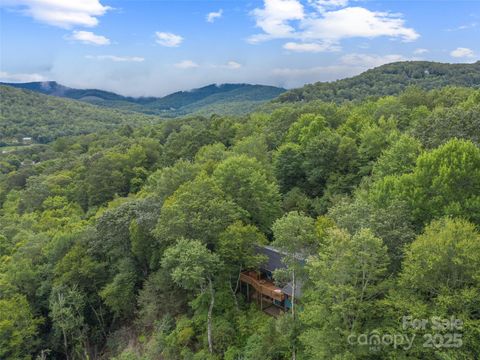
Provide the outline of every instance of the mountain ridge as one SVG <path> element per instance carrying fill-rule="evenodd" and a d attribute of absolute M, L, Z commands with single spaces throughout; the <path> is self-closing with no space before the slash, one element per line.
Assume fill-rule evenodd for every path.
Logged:
<path fill-rule="evenodd" d="M 425 90 L 429 90 L 445 86 L 451 86 L 480 87 L 480 61 L 473 63 L 460 63 L 456 64 L 427 61 L 402 61 L 382 65 L 365 71 L 359 75 L 330 82 L 317 82 L 298 88 L 289 90 L 278 97 L 274 102 L 285 103 L 318 100 L 330 102 L 337 102 L 357 100 L 362 100 L 370 96 L 378 97 L 398 94 L 410 86 L 417 86 Z"/>
<path fill-rule="evenodd" d="M 167 117 L 173 117 L 196 113 L 197 112 L 208 113 L 211 106 L 218 102 L 223 104 L 245 102 L 245 108 L 242 112 L 253 110 L 256 105 L 272 100 L 285 91 L 286 89 L 265 85 L 228 83 L 224 84 L 211 84 L 203 87 L 185 91 L 178 91 L 163 97 L 130 97 L 121 95 L 108 91 L 96 89 L 75 89 L 60 84 L 55 81 L 45 82 L 15 83 L 0 83 L 2 85 L 38 92 L 42 94 L 71 99 L 105 107 L 120 109 Z M 188 110 L 181 109 L 188 106 Z M 207 105 L 207 109 L 202 108 Z"/>
<path fill-rule="evenodd" d="M 382 96 L 397 95 L 410 86 L 416 86 L 426 90 L 447 86 L 480 87 L 480 61 L 469 64 L 453 64 L 423 61 L 407 61 L 392 63 L 373 68 L 355 76 L 331 82 L 319 82 L 306 85 L 300 88 L 288 90 L 272 86 L 245 84 L 212 84 L 199 88 L 186 91 L 180 91 L 161 97 L 130 97 L 99 89 L 76 89 L 67 87 L 54 81 L 46 82 L 16 83 L 0 83 L 2 85 L 29 90 L 46 95 L 71 99 L 107 108 L 172 118 L 190 115 L 243 115 L 256 111 L 266 111 L 282 104 L 317 100 L 329 102 L 360 101 L 369 97 L 377 98 Z"/>
<path fill-rule="evenodd" d="M 195 89 L 179 91 L 162 97 L 130 97 L 99 89 L 75 89 L 60 84 L 55 81 L 22 83 L 0 83 L 0 84 L 29 90 L 49 95 L 73 99 L 100 106 L 125 110 L 166 117 L 175 117 L 193 114 L 210 115 L 216 113 L 224 115 L 240 115 L 253 111 L 263 104 L 319 100 L 330 102 L 361 100 L 367 97 L 378 97 L 398 94 L 409 86 L 417 86 L 425 90 L 446 86 L 480 87 L 480 61 L 473 63 L 460 63 L 456 64 L 427 61 L 403 61 L 382 65 L 365 71 L 358 75 L 330 82 L 317 82 L 298 88 L 288 90 L 275 86 L 239 83 L 211 84 Z"/>
<path fill-rule="evenodd" d="M 116 129 L 123 125 L 134 126 L 156 124 L 163 120 L 159 117 L 136 112 L 130 112 L 112 108 L 101 107 L 72 99 L 51 96 L 25 89 L 8 86 L 0 85 L 0 147 L 15 144 L 23 137 L 31 137 L 35 143 L 48 143 L 59 137 L 86 134 L 94 132 Z"/>

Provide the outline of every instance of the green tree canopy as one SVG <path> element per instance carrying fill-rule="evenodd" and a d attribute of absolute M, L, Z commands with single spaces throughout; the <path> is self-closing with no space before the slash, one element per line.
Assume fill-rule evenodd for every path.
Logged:
<path fill-rule="evenodd" d="M 238 206 L 249 214 L 249 220 L 265 232 L 268 231 L 272 223 L 280 214 L 280 196 L 277 185 L 270 179 L 262 164 L 253 158 L 242 155 L 228 158 L 217 166 L 213 174 L 213 178 L 226 195 Z"/>
<path fill-rule="evenodd" d="M 174 194 L 167 199 L 163 205 L 155 232 L 156 237 L 164 244 L 171 244 L 181 237 L 196 238 L 207 244 L 216 244 L 220 233 L 232 223 L 242 217 L 243 213 L 233 201 L 226 198 L 224 194 L 215 181 L 205 174 L 201 174 L 191 182 L 184 183 L 176 190 Z"/>
<path fill-rule="evenodd" d="M 413 173 L 395 177 L 389 175 L 373 186 L 372 197 L 379 204 L 397 199 L 407 202 L 410 206 L 415 220 L 418 226 L 426 224 L 432 220 L 446 215 L 464 217 L 480 225 L 480 149 L 469 141 L 454 139 L 436 149 L 424 153 L 418 157 Z"/>
<path fill-rule="evenodd" d="M 381 318 L 381 314 L 377 313 L 379 301 L 385 293 L 387 288 L 385 284 L 388 261 L 387 250 L 381 239 L 375 237 L 369 229 L 362 229 L 353 236 L 343 230 L 334 228 L 329 230 L 325 246 L 320 250 L 319 254 L 308 263 L 307 268 L 311 285 L 307 290 L 303 301 L 305 310 L 300 314 L 300 318 L 307 328 L 301 336 L 301 340 L 306 349 L 307 356 L 312 359 L 333 358 L 355 358 L 365 356 L 368 349 L 349 344 L 347 339 L 350 334 L 361 334 L 375 328 Z"/>

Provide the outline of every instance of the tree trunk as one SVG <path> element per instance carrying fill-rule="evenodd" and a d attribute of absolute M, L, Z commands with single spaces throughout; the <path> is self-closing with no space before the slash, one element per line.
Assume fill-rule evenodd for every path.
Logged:
<path fill-rule="evenodd" d="M 232 288 L 235 304 L 237 310 L 239 310 L 238 300 L 237 299 L 236 294 L 238 291 L 240 283 L 240 280 L 242 269 L 244 267 L 240 266 L 236 282 L 235 289 Z"/>
<path fill-rule="evenodd" d="M 99 322 L 101 330 L 106 340 L 108 336 L 105 331 L 105 327 L 104 323 L 103 318 L 100 317 L 98 313 L 95 309 L 92 304 L 88 303 L 89 305 L 96 317 L 98 322 Z"/>
<path fill-rule="evenodd" d="M 292 274 L 292 318 L 295 319 L 295 298 L 296 286 L 295 271 L 293 271 Z"/>
<path fill-rule="evenodd" d="M 242 267 L 240 267 L 239 270 L 236 283 L 235 289 L 235 293 L 237 292 L 239 287 L 241 274 L 242 270 Z"/>
<path fill-rule="evenodd" d="M 68 345 L 67 338 L 65 330 L 62 329 L 63 337 L 65 352 L 66 360 L 69 360 L 68 349 Z"/>
<path fill-rule="evenodd" d="M 209 350 L 210 353 L 213 353 L 212 332 L 212 314 L 214 305 L 215 297 L 213 286 L 211 279 L 209 279 L 209 286 L 211 299 L 210 297 L 210 303 L 208 311 L 207 322 L 207 334 Z"/>
<path fill-rule="evenodd" d="M 237 290 L 232 287 L 231 280 L 230 282 L 230 287 L 234 301 L 236 309 L 236 310 L 240 310 L 239 309 L 238 301 L 236 295 Z"/>
<path fill-rule="evenodd" d="M 295 322 L 295 299 L 296 285 L 295 270 L 293 270 L 292 275 L 292 317 L 293 321 Z M 294 344 L 293 342 L 292 349 L 292 360 L 296 360 L 296 353 L 295 342 Z M 295 339 L 293 339 L 294 342 L 297 340 Z M 295 326 L 297 325 L 294 323 L 294 327 Z"/>

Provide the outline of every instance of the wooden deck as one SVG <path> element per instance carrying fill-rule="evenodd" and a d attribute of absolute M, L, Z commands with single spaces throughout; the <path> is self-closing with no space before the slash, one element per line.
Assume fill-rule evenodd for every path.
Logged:
<path fill-rule="evenodd" d="M 250 285 L 259 293 L 268 297 L 274 300 L 280 301 L 280 302 L 284 300 L 285 295 L 282 293 L 281 289 L 276 286 L 273 282 L 263 279 L 258 279 L 255 272 L 244 272 L 240 274 L 240 281 Z"/>

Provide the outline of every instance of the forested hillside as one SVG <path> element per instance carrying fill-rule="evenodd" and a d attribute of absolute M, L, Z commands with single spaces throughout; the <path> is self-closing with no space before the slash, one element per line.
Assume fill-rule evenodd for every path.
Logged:
<path fill-rule="evenodd" d="M 168 117 L 175 117 L 193 114 L 211 115 L 213 114 L 234 115 L 247 114 L 260 105 L 275 98 L 286 90 L 281 88 L 270 86 L 243 84 L 232 84 L 210 85 L 197 89 L 176 92 L 160 98 L 150 97 L 126 97 L 110 92 L 94 89 L 75 89 L 63 86 L 53 81 L 48 82 L 18 83 L 4 84 L 13 87 L 39 92 L 43 94 L 72 99 L 100 106 Z"/>
<path fill-rule="evenodd" d="M 14 141 L 26 137 L 31 137 L 34 142 L 47 143 L 61 136 L 84 134 L 118 128 L 123 125 L 135 126 L 158 123 L 160 119 L 158 117 L 135 113 L 101 108 L 80 102 L 43 95 L 30 91 L 18 89 L 8 86 L 0 86 L 0 146 L 10 144 Z"/>
<path fill-rule="evenodd" d="M 475 359 L 480 352 L 480 89 L 448 87 L 426 91 L 414 86 L 396 96 L 341 103 L 315 101 L 285 104 L 271 113 L 254 113 L 241 117 L 226 116 L 196 117 L 158 122 L 138 114 L 137 127 L 112 127 L 111 112 L 86 105 L 2 87 L 2 104 L 16 104 L 2 111 L 2 131 L 18 128 L 14 134 L 26 134 L 34 119 L 45 122 L 46 135 L 39 131 L 34 137 L 60 135 L 57 120 L 68 114 L 67 134 L 78 134 L 79 124 L 96 124 L 98 131 L 84 135 L 60 137 L 47 145 L 0 154 L 0 359 L 233 360 L 346 359 Z M 240 270 L 256 268 L 262 260 L 254 253 L 257 244 L 270 244 L 281 250 L 290 267 L 273 275 L 278 282 L 301 282 L 303 294 L 294 313 L 288 312 L 276 318 L 263 313 L 255 302 L 249 302 L 237 289 Z M 416 328 L 404 319 L 453 319 L 461 322 L 461 327 Z M 132 119 L 131 115 L 115 113 L 116 125 Z M 391 91 L 379 80 L 377 95 Z M 302 266 L 293 261 L 301 256 Z M 351 85 L 352 94 L 360 89 Z"/>
<path fill-rule="evenodd" d="M 143 112 L 158 114 L 169 117 L 176 116 L 181 116 L 191 114 L 209 115 L 213 114 L 228 115 L 237 115 L 246 114 L 253 111 L 260 105 L 277 97 L 285 91 L 285 89 L 271 86 L 254 85 L 246 84 L 223 84 L 221 85 L 211 85 L 194 90 L 177 92 L 149 103 L 144 108 Z"/>
<path fill-rule="evenodd" d="M 9 86 L 21 88 L 49 95 L 77 100 L 104 107 L 156 115 L 168 118 L 189 115 L 200 115 L 209 116 L 213 114 L 226 115 L 243 115 L 258 110 L 266 111 L 272 108 L 271 100 L 274 104 L 318 100 L 329 102 L 359 101 L 371 97 L 377 98 L 382 96 L 397 95 L 410 86 L 415 86 L 425 90 L 431 90 L 449 85 L 476 88 L 480 88 L 480 61 L 473 64 L 450 64 L 422 61 L 409 61 L 388 64 L 367 71 L 357 76 L 332 82 L 320 82 L 287 91 L 281 88 L 270 86 L 243 84 L 214 84 L 188 91 L 180 91 L 160 98 L 150 97 L 126 97 L 110 92 L 93 89 L 75 89 L 66 87 L 54 82 L 44 82 L 5 84 Z"/>
<path fill-rule="evenodd" d="M 282 102 L 289 102 L 319 100 L 338 102 L 364 99 L 368 97 L 378 97 L 390 95 L 396 95 L 403 91 L 409 86 L 417 86 L 425 90 L 429 90 L 449 85 L 480 88 L 480 60 L 473 64 L 450 64 L 422 61 L 409 61 L 388 64 L 369 70 L 357 76 L 332 82 L 321 82 L 310 84 L 298 89 L 291 90 L 281 95 L 277 101 Z"/>
<path fill-rule="evenodd" d="M 111 92 L 95 89 L 76 89 L 64 86 L 54 81 L 46 81 L 42 82 L 16 83 L 0 83 L 2 85 L 38 92 L 46 95 L 50 95 L 58 97 L 62 97 L 77 100 L 81 100 L 86 102 L 105 101 L 117 101 L 134 102 L 138 99 L 122 96 Z M 151 98 L 144 98 L 143 101 L 149 101 Z"/>

